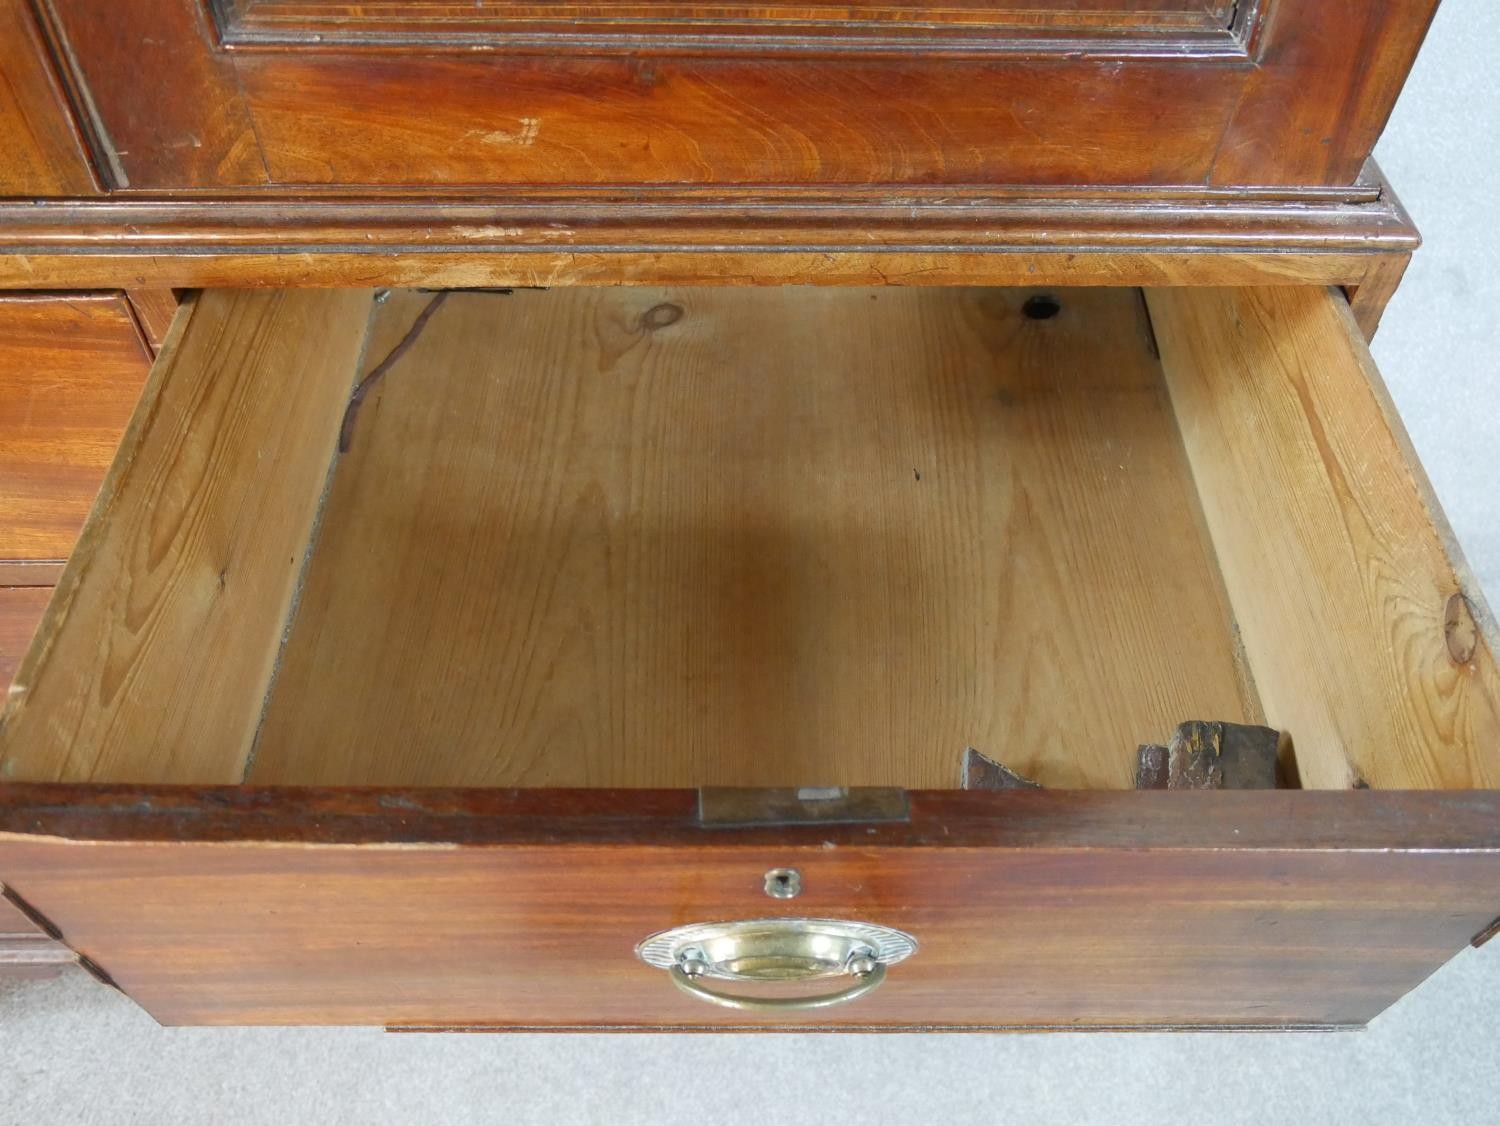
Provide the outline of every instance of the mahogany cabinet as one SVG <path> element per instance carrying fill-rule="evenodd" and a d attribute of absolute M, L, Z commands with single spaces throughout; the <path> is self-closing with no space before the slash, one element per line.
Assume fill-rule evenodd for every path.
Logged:
<path fill-rule="evenodd" d="M 588 284 L 1334 284 L 1345 288 L 1371 331 L 1418 237 L 1369 157 L 1433 14 L 1437 0 L 968 0 L 950 4 L 714 5 L 647 0 L 554 4 L 412 0 L 354 4 L 267 0 L 0 0 L 0 133 L 9 157 L 0 168 L 0 287 L 359 285 L 480 286 Z"/>
<path fill-rule="evenodd" d="M 1366 1023 L 1500 916 L 1500 686 L 1493 627 L 1387 400 L 1366 343 L 1418 237 L 1368 157 L 1433 12 L 1433 0 L 1166 0 L 731 6 L 628 0 L 589 3 L 2 0 L 0 134 L 19 156 L 0 171 L 0 283 L 16 291 L 188 289 L 0 717 L 0 879 L 17 907 L 164 1023 L 371 1023 L 400 1028 L 1324 1028 Z M 48 398 L 59 430 L 88 420 Z"/>

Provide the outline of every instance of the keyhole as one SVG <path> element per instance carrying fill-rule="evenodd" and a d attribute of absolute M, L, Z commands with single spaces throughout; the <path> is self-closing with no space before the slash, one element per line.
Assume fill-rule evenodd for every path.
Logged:
<path fill-rule="evenodd" d="M 799 870 L 779 868 L 768 871 L 765 877 L 765 891 L 768 896 L 779 899 L 795 898 L 801 892 L 801 878 Z"/>

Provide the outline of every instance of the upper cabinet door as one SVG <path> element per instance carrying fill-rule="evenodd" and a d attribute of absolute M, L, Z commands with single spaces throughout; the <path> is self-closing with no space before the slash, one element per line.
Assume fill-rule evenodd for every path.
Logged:
<path fill-rule="evenodd" d="M 113 188 L 141 190 L 336 185 L 352 188 L 691 186 L 1021 186 L 1324 187 L 1352 185 L 1379 134 L 1438 0 L 846 0 L 826 4 L 789 0 L 374 0 L 42 0 L 46 22 L 99 169 Z"/>

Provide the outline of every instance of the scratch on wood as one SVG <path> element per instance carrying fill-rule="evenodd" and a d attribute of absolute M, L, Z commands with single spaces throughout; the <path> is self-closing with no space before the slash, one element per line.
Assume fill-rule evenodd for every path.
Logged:
<path fill-rule="evenodd" d="M 506 145 L 531 146 L 539 135 L 540 119 L 532 117 L 522 117 L 520 121 L 520 128 L 515 132 L 499 129 L 478 132 L 478 137 L 484 144 L 497 146 Z"/>

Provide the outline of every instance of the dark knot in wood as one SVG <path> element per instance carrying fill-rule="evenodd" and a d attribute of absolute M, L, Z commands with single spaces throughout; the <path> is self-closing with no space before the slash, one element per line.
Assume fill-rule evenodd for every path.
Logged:
<path fill-rule="evenodd" d="M 642 327 L 647 330 L 655 330 L 669 327 L 682 319 L 684 312 L 680 306 L 672 303 L 661 303 L 651 308 L 644 313 L 641 319 Z"/>

